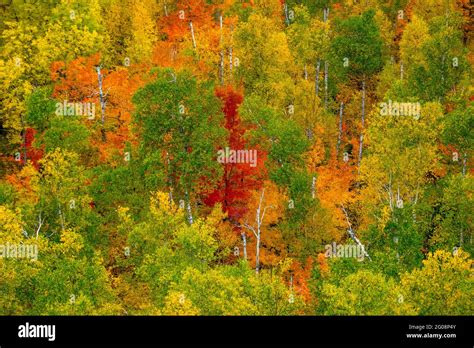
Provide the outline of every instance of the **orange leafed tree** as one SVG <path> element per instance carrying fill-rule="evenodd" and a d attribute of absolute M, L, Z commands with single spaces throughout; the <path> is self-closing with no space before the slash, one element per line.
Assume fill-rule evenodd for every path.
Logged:
<path fill-rule="evenodd" d="M 94 133 L 91 143 L 98 148 L 101 161 L 109 160 L 116 155 L 123 156 L 123 151 L 126 141 L 132 141 L 129 128 L 133 106 L 131 99 L 136 90 L 145 83 L 137 73 L 133 73 L 124 67 L 120 67 L 113 71 L 102 69 L 103 81 L 103 89 L 106 102 L 105 117 L 105 126 L 107 137 L 107 142 L 101 142 L 99 131 Z M 98 74 L 95 68 L 100 65 L 100 55 L 97 54 L 89 57 L 80 57 L 66 65 L 62 62 L 53 62 L 51 72 L 52 80 L 56 82 L 53 93 L 53 97 L 59 100 L 65 100 L 69 102 L 88 102 L 96 104 L 96 117 L 92 120 L 85 120 L 86 124 L 93 129 L 97 129 L 93 123 L 99 122 L 101 110 L 99 100 Z"/>

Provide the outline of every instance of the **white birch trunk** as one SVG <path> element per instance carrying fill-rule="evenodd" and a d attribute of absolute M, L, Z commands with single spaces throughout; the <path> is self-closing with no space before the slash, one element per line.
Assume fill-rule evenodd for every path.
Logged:
<path fill-rule="evenodd" d="M 343 116 L 343 112 L 344 104 L 343 102 L 340 103 L 339 122 L 338 130 L 339 128 L 338 137 L 336 149 L 336 160 L 338 157 L 338 155 L 341 141 L 342 137 L 342 132 Z"/>
<path fill-rule="evenodd" d="M 220 56 L 220 67 L 219 72 L 221 86 L 224 82 L 224 54 L 222 46 L 223 42 L 223 18 L 221 14 L 220 19 L 220 43 L 221 47 Z"/>
<path fill-rule="evenodd" d="M 319 96 L 319 83 L 320 67 L 320 63 L 321 63 L 320 59 L 318 59 L 316 69 L 316 73 L 315 86 L 316 96 Z"/>
<path fill-rule="evenodd" d="M 186 205 L 187 215 L 188 221 L 190 225 L 193 224 L 193 218 L 191 206 L 190 202 L 190 198 L 188 192 L 188 191 L 185 192 L 186 198 Z"/>
<path fill-rule="evenodd" d="M 196 44 L 194 31 L 192 21 L 189 22 L 189 23 L 192 39 L 193 44 L 193 48 L 196 49 Z"/>
<path fill-rule="evenodd" d="M 365 100 L 366 96 L 365 85 L 365 77 L 362 83 L 362 107 L 361 128 L 361 132 L 359 142 L 359 146 L 358 167 L 358 172 L 360 175 L 360 165 L 362 157 L 363 151 L 363 136 L 365 121 Z"/>
<path fill-rule="evenodd" d="M 243 245 L 243 249 L 244 259 L 247 260 L 247 242 L 246 235 L 243 231 L 241 234 Z"/>
<path fill-rule="evenodd" d="M 232 75 L 233 69 L 233 49 L 232 45 L 233 31 L 233 27 L 232 24 L 230 28 L 231 36 L 231 44 L 229 48 L 229 67 L 231 75 Z"/>
<path fill-rule="evenodd" d="M 324 77 L 325 87 L 324 106 L 325 110 L 327 109 L 328 97 L 328 63 L 326 60 L 324 63 Z"/>
<path fill-rule="evenodd" d="M 467 159 L 467 153 L 464 153 L 463 157 L 463 161 L 462 176 L 465 176 L 466 175 Z"/>
<path fill-rule="evenodd" d="M 348 226 L 348 230 L 349 236 L 353 239 L 356 244 L 360 246 L 364 254 L 364 256 L 371 260 L 371 259 L 367 251 L 366 251 L 364 246 L 357 237 L 354 232 L 352 228 L 352 226 L 349 220 L 347 212 L 343 206 L 342 205 L 342 209 L 344 214 L 345 215 Z"/>
<path fill-rule="evenodd" d="M 101 73 L 101 69 L 99 65 L 96 69 L 97 71 L 98 76 L 99 92 L 99 96 L 101 108 L 101 128 L 102 142 L 106 143 L 105 122 L 105 111 L 106 103 L 104 99 L 103 88 L 103 76 Z"/>

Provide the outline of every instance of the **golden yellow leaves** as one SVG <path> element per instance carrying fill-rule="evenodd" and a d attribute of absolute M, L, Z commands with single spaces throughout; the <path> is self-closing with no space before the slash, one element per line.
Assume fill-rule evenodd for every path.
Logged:
<path fill-rule="evenodd" d="M 192 302 L 187 298 L 185 294 L 177 291 L 170 291 L 165 300 L 165 305 L 162 311 L 162 315 L 179 315 L 190 316 L 199 315 L 200 313 L 199 309 L 193 306 Z"/>
<path fill-rule="evenodd" d="M 0 243 L 4 243 L 8 242 L 13 243 L 19 243 L 23 239 L 22 234 L 22 225 L 21 216 L 19 210 L 13 211 L 4 206 L 0 206 Z"/>

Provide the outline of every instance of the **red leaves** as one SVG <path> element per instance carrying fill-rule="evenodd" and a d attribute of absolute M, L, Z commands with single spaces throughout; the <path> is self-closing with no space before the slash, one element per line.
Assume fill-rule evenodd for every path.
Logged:
<path fill-rule="evenodd" d="M 254 168 L 248 163 L 228 163 L 222 164 L 224 167 L 224 172 L 222 180 L 218 188 L 209 195 L 205 200 L 206 205 L 212 206 L 218 202 L 222 203 L 223 210 L 228 213 L 229 218 L 236 221 L 246 213 L 251 191 L 260 188 L 262 182 L 260 179 L 264 173 L 264 163 L 265 153 L 257 149 L 257 164 Z M 228 146 L 230 149 L 239 150 L 248 149 L 244 137 L 246 131 L 241 122 L 238 112 L 238 108 L 243 100 L 242 94 L 234 90 L 230 85 L 217 90 L 216 95 L 223 100 L 223 111 L 225 115 L 225 128 L 229 130 L 229 139 Z"/>
<path fill-rule="evenodd" d="M 31 146 L 34 141 L 35 135 L 37 132 L 35 129 L 31 128 L 26 128 L 25 141 L 24 145 L 23 143 L 21 153 L 23 154 L 24 149 L 26 148 L 26 155 L 27 159 L 31 160 L 34 167 L 35 167 L 38 171 L 39 167 L 38 161 L 42 158 L 43 154 L 44 153 L 42 149 L 37 149 Z"/>

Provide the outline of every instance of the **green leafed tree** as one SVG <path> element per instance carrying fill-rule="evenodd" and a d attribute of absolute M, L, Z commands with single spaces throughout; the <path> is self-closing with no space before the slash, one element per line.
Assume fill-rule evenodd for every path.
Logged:
<path fill-rule="evenodd" d="M 165 172 L 167 176 L 165 185 L 170 193 L 170 199 L 174 198 L 185 202 L 188 215 L 188 222 L 193 223 L 192 206 L 192 198 L 201 190 L 209 189 L 220 176 L 221 166 L 217 161 L 217 149 L 223 148 L 225 133 L 219 99 L 214 94 L 212 85 L 198 81 L 187 72 L 174 72 L 170 70 L 159 70 L 157 74 L 157 78 L 137 92 L 133 99 L 136 106 L 135 120 L 142 138 L 141 149 L 144 163 L 151 162 L 155 164 L 155 168 Z"/>

